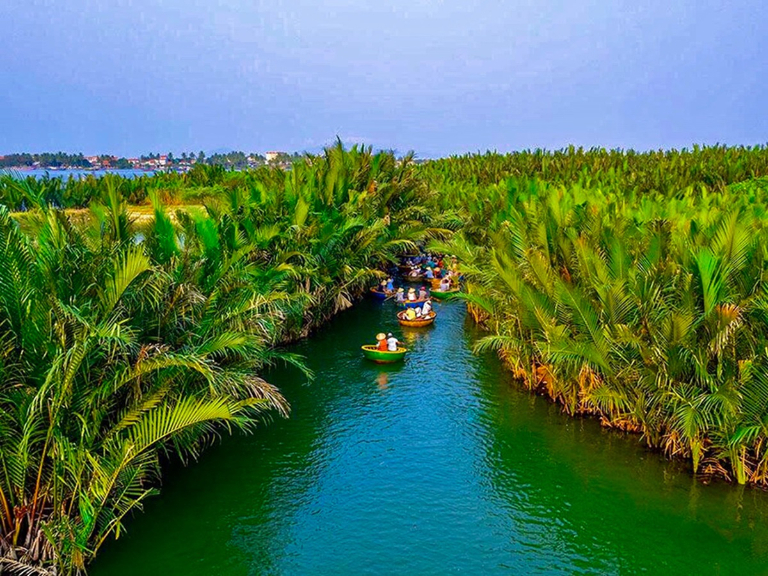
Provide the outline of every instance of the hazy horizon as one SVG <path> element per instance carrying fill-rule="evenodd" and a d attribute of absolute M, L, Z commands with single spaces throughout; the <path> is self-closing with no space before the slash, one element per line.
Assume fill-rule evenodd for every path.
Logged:
<path fill-rule="evenodd" d="M 213 8 L 202 0 L 117 0 L 108 5 L 90 0 L 5 0 L 0 6 L 0 64 L 6 87 L 0 94 L 0 153 L 66 151 L 131 157 L 150 152 L 281 151 L 316 151 L 336 138 L 425 157 L 477 152 L 577 146 L 653 150 L 719 144 L 748 146 L 768 143 L 768 119 L 766 115 L 768 41 L 762 31 L 768 21 L 768 6 L 755 0 L 661 2 L 533 0 L 489 1 L 481 8 L 455 0 L 408 0 L 367 6 L 349 0 L 252 2 L 219 0 Z"/>

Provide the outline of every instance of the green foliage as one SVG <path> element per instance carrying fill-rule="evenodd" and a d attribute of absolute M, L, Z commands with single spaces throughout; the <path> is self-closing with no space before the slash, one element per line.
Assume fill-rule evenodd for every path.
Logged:
<path fill-rule="evenodd" d="M 570 413 L 597 415 L 606 426 L 642 433 L 647 444 L 672 456 L 690 457 L 694 471 L 718 474 L 742 482 L 768 484 L 768 395 L 764 375 L 768 369 L 768 335 L 766 258 L 768 239 L 764 222 L 768 191 L 765 180 L 755 179 L 728 186 L 729 178 L 765 174 L 760 162 L 764 150 L 705 149 L 681 157 L 671 153 L 657 156 L 658 165 L 637 165 L 632 175 L 603 163 L 619 164 L 615 153 L 585 154 L 582 168 L 575 169 L 572 158 L 538 156 L 538 179 L 510 178 L 488 186 L 447 185 L 434 210 L 452 211 L 466 224 L 448 243 L 435 243 L 434 247 L 463 257 L 469 307 L 492 334 L 479 342 L 478 349 L 495 349 L 526 387 L 549 395 Z M 429 169 L 432 179 L 444 168 L 447 181 L 468 169 L 483 181 L 503 167 L 532 160 L 529 154 L 516 157 L 463 158 L 435 163 Z M 650 173 L 667 166 L 671 169 L 652 187 L 629 182 L 646 182 Z M 628 154 L 623 171 L 642 161 Z"/>
<path fill-rule="evenodd" d="M 16 572 L 54 570 L 61 575 L 80 572 L 107 539 L 121 535 L 125 518 L 156 490 L 161 453 L 192 459 L 217 435 L 232 430 L 250 430 L 271 412 L 288 413 L 278 390 L 257 376 L 270 364 L 286 361 L 304 369 L 299 359 L 280 350 L 280 344 L 305 335 L 348 306 L 381 274 L 381 267 L 428 240 L 434 249 L 459 256 L 466 281 L 465 299 L 472 314 L 489 332 L 477 348 L 497 351 L 525 386 L 548 394 L 573 414 L 593 414 L 608 426 L 640 432 L 649 445 L 692 460 L 694 470 L 718 473 L 741 482 L 768 483 L 768 310 L 766 212 L 768 201 L 768 149 L 718 147 L 651 153 L 575 149 L 467 156 L 423 163 L 357 146 L 346 151 L 339 141 L 320 155 L 297 157 L 288 171 L 276 165 L 238 172 L 200 162 L 188 173 L 123 178 L 39 179 L 0 175 L 0 288 L 0 566 Z M 88 207 L 89 217 L 66 209 Z"/>
<path fill-rule="evenodd" d="M 202 211 L 176 210 L 164 202 L 159 183 L 184 181 L 184 177 L 126 180 L 115 176 L 83 181 L 77 187 L 91 185 L 91 218 L 78 218 L 38 200 L 26 219 L 24 233 L 6 208 L 0 207 L 0 400 L 0 564 L 8 570 L 55 570 L 60 575 L 80 572 L 105 541 L 124 532 L 124 519 L 156 491 L 161 453 L 192 459 L 221 432 L 252 429 L 271 412 L 287 414 L 288 407 L 277 389 L 257 376 L 267 365 L 286 361 L 306 371 L 299 359 L 278 349 L 279 344 L 305 335 L 360 296 L 380 273 L 377 268 L 396 259 L 398 253 L 420 237 L 424 224 L 393 208 L 400 202 L 415 202 L 425 194 L 409 166 L 398 165 L 390 154 L 336 147 L 285 172 L 275 169 L 233 174 L 212 166 L 193 175 L 219 191 Z M 129 215 L 129 200 L 140 186 L 151 194 L 154 217 L 140 225 Z"/>

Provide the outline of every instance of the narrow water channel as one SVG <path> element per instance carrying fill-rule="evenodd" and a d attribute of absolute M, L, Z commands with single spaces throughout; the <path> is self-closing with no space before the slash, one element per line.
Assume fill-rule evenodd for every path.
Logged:
<path fill-rule="evenodd" d="M 577 574 L 768 574 L 768 494 L 758 490 L 696 483 L 682 468 L 640 448 L 637 439 L 602 430 L 595 422 L 569 419 L 544 400 L 516 390 L 493 356 L 473 356 L 470 347 L 476 335 L 460 302 L 440 305 L 438 321 L 432 329 L 402 331 L 396 323 L 393 304 L 366 302 L 339 316 L 320 333 L 294 347 L 317 374 L 312 384 L 288 368 L 270 374 L 292 404 L 291 419 L 275 421 L 250 436 L 227 437 L 186 469 L 175 465 L 168 471 L 161 495 L 148 502 L 144 513 L 128 521 L 128 533 L 105 547 L 92 568 L 92 576 L 248 576 L 262 574 Z M 358 348 L 381 330 L 398 332 L 413 350 L 402 366 L 382 367 L 363 361 Z"/>

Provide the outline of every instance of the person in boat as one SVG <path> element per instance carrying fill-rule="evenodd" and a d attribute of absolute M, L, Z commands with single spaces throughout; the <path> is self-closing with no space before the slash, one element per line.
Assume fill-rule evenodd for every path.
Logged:
<path fill-rule="evenodd" d="M 435 277 L 434 274 L 433 269 L 428 267 L 425 273 L 425 278 L 429 280 L 435 279 L 433 278 Z"/>
<path fill-rule="evenodd" d="M 430 299 L 427 299 L 427 300 L 423 305 L 421 308 L 421 315 L 425 317 L 429 315 L 432 310 L 432 304 Z"/>
<path fill-rule="evenodd" d="M 410 278 L 417 278 L 420 276 L 421 272 L 419 267 L 413 267 L 409 273 Z"/>
<path fill-rule="evenodd" d="M 405 312 L 405 318 L 408 320 L 415 320 L 417 316 L 414 308 L 407 308 Z"/>
<path fill-rule="evenodd" d="M 443 277 L 440 283 L 440 291 L 445 292 L 450 290 L 451 286 L 451 281 L 449 277 Z"/>
<path fill-rule="evenodd" d="M 386 286 L 385 288 L 386 292 L 391 293 L 394 291 L 394 285 L 393 280 L 390 276 L 386 281 Z"/>
<path fill-rule="evenodd" d="M 421 286 L 418 294 L 418 298 L 419 300 L 423 300 L 427 298 L 428 296 L 425 286 Z"/>
<path fill-rule="evenodd" d="M 387 284 L 386 280 L 382 280 L 379 285 L 379 290 L 382 292 L 386 292 L 387 286 Z"/>
<path fill-rule="evenodd" d="M 387 350 L 392 352 L 397 351 L 400 342 L 394 337 L 392 333 L 388 333 L 386 342 L 387 344 Z"/>
<path fill-rule="evenodd" d="M 417 300 L 415 288 L 409 288 L 408 295 L 407 299 L 412 302 Z"/>
<path fill-rule="evenodd" d="M 398 288 L 396 294 L 395 299 L 397 303 L 404 303 L 405 301 L 405 293 L 403 289 L 404 288 Z"/>
<path fill-rule="evenodd" d="M 377 341 L 377 350 L 382 351 L 386 351 L 387 349 L 387 342 L 386 335 L 383 333 L 378 333 L 376 337 Z"/>
<path fill-rule="evenodd" d="M 433 271 L 434 277 L 439 279 L 443 277 L 442 269 L 438 266 L 439 267 L 435 267 Z"/>

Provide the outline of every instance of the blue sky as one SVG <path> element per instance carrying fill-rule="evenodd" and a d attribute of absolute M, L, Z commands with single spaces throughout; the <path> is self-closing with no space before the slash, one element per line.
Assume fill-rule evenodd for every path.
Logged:
<path fill-rule="evenodd" d="M 0 0 L 0 152 L 60 150 L 133 155 L 145 152 L 239 149 L 251 151 L 315 149 L 337 137 L 403 152 L 412 149 L 424 157 L 491 149 L 558 148 L 569 144 L 643 149 L 691 146 L 695 143 L 755 144 L 768 142 L 768 2 L 755 0 L 569 0 L 430 0 L 269 0 Z"/>

